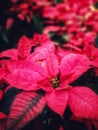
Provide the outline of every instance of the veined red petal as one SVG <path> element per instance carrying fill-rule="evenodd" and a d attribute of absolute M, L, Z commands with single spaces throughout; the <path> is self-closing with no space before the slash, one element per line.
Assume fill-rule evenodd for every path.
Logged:
<path fill-rule="evenodd" d="M 23 92 L 17 95 L 14 100 L 11 106 L 10 112 L 8 118 L 6 128 L 6 130 L 12 130 L 12 129 L 16 130 L 20 130 L 27 124 L 32 120 L 38 116 L 42 111 L 44 108 L 46 104 L 45 100 L 44 95 L 35 93 L 36 92 L 31 92 L 32 91 L 28 92 Z"/>
<path fill-rule="evenodd" d="M 19 41 L 18 46 L 18 55 L 20 59 L 25 59 L 29 54 L 31 50 L 31 44 L 29 39 L 24 35 L 24 37 L 23 35 Z"/>
<path fill-rule="evenodd" d="M 20 70 L 14 71 L 14 72 L 8 75 L 4 78 L 9 84 L 11 86 L 17 87 L 17 88 L 25 90 L 34 90 L 39 88 L 36 88 L 37 84 L 38 81 L 43 80 L 43 77 L 38 73 L 37 72 L 24 69 L 25 70 L 22 69 Z"/>
<path fill-rule="evenodd" d="M 61 61 L 60 67 L 61 77 L 61 78 L 65 78 L 65 80 L 69 83 L 70 83 L 76 80 L 77 79 L 85 72 L 89 69 L 89 62 L 88 58 L 84 55 L 69 53 L 71 54 L 66 55 Z"/>
<path fill-rule="evenodd" d="M 35 52 L 31 53 L 27 58 L 27 60 L 34 62 L 34 61 L 37 62 L 41 61 L 46 60 L 47 56 L 47 49 L 41 48 L 43 47 L 38 47 L 36 51 L 35 49 Z"/>
<path fill-rule="evenodd" d="M 70 89 L 69 93 L 69 97 L 68 104 L 71 110 L 75 116 L 86 119 L 94 120 L 98 120 L 98 95 L 97 95 L 90 89 L 86 87 L 82 87 L 78 86 L 79 87 L 75 87 L 71 89 Z"/>
<path fill-rule="evenodd" d="M 52 92 L 48 93 L 47 92 L 45 98 L 46 96 L 46 103 L 53 111 L 57 113 L 62 117 L 63 117 L 64 112 L 66 108 L 68 99 L 69 96 L 67 91 L 65 90 L 53 90 Z"/>
<path fill-rule="evenodd" d="M 13 72 L 23 69 L 21 70 L 34 71 L 38 73 L 43 76 L 43 79 L 45 77 L 45 73 L 43 68 L 37 63 L 36 64 L 33 60 L 33 62 L 28 60 L 24 60 L 22 61 L 9 61 L 7 64 L 7 66 L 10 72 L 11 70 L 12 74 Z"/>
<path fill-rule="evenodd" d="M 25 61 L 24 60 L 20 61 L 9 61 L 9 63 L 7 65 L 8 68 L 10 73 L 3 78 L 9 83 L 10 86 L 18 87 L 16 88 L 27 90 L 34 90 L 39 88 L 36 88 L 37 82 L 45 79 L 46 77 L 46 73 L 45 73 L 43 68 L 39 65 L 36 63 L 32 62 L 32 63 L 26 60 Z"/>
<path fill-rule="evenodd" d="M 50 78 L 52 77 L 56 77 L 58 75 L 59 71 L 59 63 L 57 58 L 55 54 L 54 56 L 54 53 L 48 53 L 47 57 L 46 64 L 47 73 Z"/>
<path fill-rule="evenodd" d="M 18 56 L 17 54 L 17 50 L 15 49 L 10 49 L 5 51 L 4 51 L 0 53 L 0 58 L 5 57 L 11 58 L 17 60 Z"/>

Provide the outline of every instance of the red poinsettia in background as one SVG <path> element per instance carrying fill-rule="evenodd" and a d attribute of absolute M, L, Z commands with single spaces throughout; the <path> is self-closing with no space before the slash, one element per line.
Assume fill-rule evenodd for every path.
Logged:
<path fill-rule="evenodd" d="M 27 1 L 29 0 L 24 0 L 21 2 L 17 0 L 18 1 L 12 1 L 13 3 L 13 5 L 10 9 L 10 11 L 15 12 L 17 12 L 17 16 L 22 20 L 26 19 L 29 23 L 31 21 L 29 20 L 33 17 L 32 16 L 38 13 L 39 14 L 44 6 L 52 4 L 52 1 L 48 2 L 47 0 L 40 1 L 40 0 L 35 1 L 37 0 L 31 0 Z"/>
<path fill-rule="evenodd" d="M 2 12 L 0 15 L 5 17 L 0 20 L 1 46 L 0 59 L 0 129 L 3 130 L 26 130 L 24 129 L 41 130 L 52 129 L 56 130 L 71 129 L 71 121 L 75 121 L 83 125 L 78 128 L 75 126 L 75 130 L 79 129 L 98 130 L 98 63 L 98 29 L 97 25 L 98 19 L 98 14 L 97 7 L 98 3 L 97 0 L 82 1 L 76 0 L 75 1 L 69 0 L 55 0 L 57 1 L 47 0 L 21 0 L 23 1 L 15 0 L 10 0 L 10 1 L 6 9 L 6 4 L 2 2 L 0 3 L 5 9 L 1 8 Z M 5 50 L 6 47 L 10 49 Z M 68 126 L 68 121 L 70 126 Z"/>

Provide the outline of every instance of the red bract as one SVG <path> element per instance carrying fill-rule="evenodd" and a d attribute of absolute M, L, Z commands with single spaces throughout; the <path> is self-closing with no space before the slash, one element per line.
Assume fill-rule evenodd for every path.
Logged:
<path fill-rule="evenodd" d="M 12 104 L 10 111 L 10 114 L 9 114 L 6 126 L 6 130 L 10 130 L 14 128 L 14 130 L 21 130 L 26 124 L 32 120 L 42 112 L 43 108 L 44 108 L 46 103 L 45 102 L 44 96 L 40 94 L 38 94 L 34 92 L 23 92 L 19 94 L 15 97 L 15 99 Z"/>
<path fill-rule="evenodd" d="M 39 47 L 35 48 L 35 50 L 39 50 L 37 51 L 44 49 L 51 50 L 49 51 L 54 51 L 55 49 L 54 42 L 50 40 L 49 36 L 46 34 L 41 34 L 41 35 L 36 33 L 31 40 L 31 45 L 34 46 L 41 46 L 38 48 Z M 40 47 L 41 47 L 41 48 L 40 49 Z"/>
<path fill-rule="evenodd" d="M 64 77 L 64 80 L 65 78 L 66 82 L 70 83 L 76 80 L 77 79 L 84 73 L 89 69 L 89 62 L 85 55 L 75 54 L 69 54 L 65 56 L 61 61 L 60 68 L 61 76 Z"/>
<path fill-rule="evenodd" d="M 52 78 L 52 77 L 56 77 L 59 72 L 59 66 L 58 59 L 57 59 L 56 55 L 52 54 L 54 53 L 49 54 L 51 53 L 47 53 L 46 66 L 46 68 L 45 68 L 47 71 L 47 77 Z"/>
<path fill-rule="evenodd" d="M 50 6 L 49 5 L 47 9 L 47 6 L 45 9 L 44 7 L 43 13 L 43 17 L 52 19 L 57 18 L 55 17 L 59 14 L 58 13 L 55 7 Z"/>
<path fill-rule="evenodd" d="M 11 58 L 17 60 L 18 56 L 17 51 L 16 49 L 11 49 L 4 51 L 0 53 L 0 57 L 3 58 L 1 57 L 6 57 Z"/>
<path fill-rule="evenodd" d="M 3 57 L 7 57 L 12 59 L 15 60 L 19 60 L 17 59 L 21 60 L 19 59 L 25 59 L 29 54 L 31 50 L 31 44 L 29 39 L 24 35 L 24 37 L 23 35 L 19 41 L 18 46 L 18 48 L 16 49 L 10 49 L 6 51 L 1 52 L 0 55 L 1 59 Z"/>
<path fill-rule="evenodd" d="M 19 61 L 21 62 L 17 61 L 16 62 L 14 61 L 10 61 L 7 65 L 8 68 L 10 72 L 3 78 L 5 79 L 7 83 L 9 83 L 10 86 L 15 86 L 17 88 L 27 90 L 31 90 L 35 88 L 33 87 L 36 87 L 38 81 L 45 79 L 46 75 L 44 72 L 44 69 L 42 67 L 35 63 L 31 63 L 27 61 Z"/>
<path fill-rule="evenodd" d="M 69 97 L 68 104 L 71 110 L 75 116 L 87 119 L 96 120 L 98 120 L 98 96 L 92 91 L 90 91 L 92 90 L 86 87 L 82 87 L 78 86 L 76 87 L 75 87 L 71 89 L 70 89 L 69 93 Z M 77 109 L 78 107 L 78 111 Z"/>
<path fill-rule="evenodd" d="M 18 46 L 18 50 L 17 48 L 18 53 L 18 57 L 21 59 L 25 59 L 30 53 L 31 49 L 31 44 L 29 39 L 25 36 L 23 36 L 19 41 Z"/>
<path fill-rule="evenodd" d="M 38 34 L 36 32 L 31 40 L 32 47 L 34 44 L 35 46 L 38 45 L 42 45 L 48 43 L 46 42 L 50 42 L 50 39 L 48 35 L 46 34 Z M 51 40 L 51 42 L 52 42 L 52 41 Z"/>
<path fill-rule="evenodd" d="M 47 92 L 46 97 L 45 95 L 47 105 L 55 112 L 58 113 L 62 118 L 64 113 L 64 112 L 66 108 L 69 96 L 68 92 L 66 90 L 62 89 L 61 90 L 57 89 L 55 90 L 50 91 L 52 92 Z"/>
<path fill-rule="evenodd" d="M 32 6 L 30 2 L 28 3 L 27 4 L 24 0 L 22 3 L 18 4 L 17 3 L 19 2 L 14 2 L 12 7 L 10 9 L 11 12 L 17 11 L 18 15 L 17 14 L 18 18 L 21 18 L 19 19 L 23 21 L 26 17 L 26 19 L 29 23 L 34 10 L 33 11 Z M 31 7 L 31 10 L 28 8 Z"/>
<path fill-rule="evenodd" d="M 40 63 L 38 64 L 43 63 L 41 62 L 46 60 L 49 53 L 52 53 L 52 55 L 55 51 L 55 46 L 50 43 L 48 47 L 48 44 L 42 45 L 44 46 L 40 46 L 36 48 L 35 47 L 34 53 L 30 54 L 27 58 L 27 60 L 34 61 L 32 62 L 37 61 Z"/>
<path fill-rule="evenodd" d="M 95 47 L 93 43 L 89 44 L 85 44 L 84 48 L 83 49 L 83 53 L 87 56 L 90 61 L 90 64 L 95 67 L 98 67 L 98 48 Z M 89 50 L 90 50 L 90 51 L 89 52 Z"/>
<path fill-rule="evenodd" d="M 96 36 L 96 33 L 93 31 L 90 32 L 83 33 L 85 32 L 78 33 L 74 35 L 70 33 L 69 35 L 69 39 L 70 39 L 68 43 L 67 44 L 69 44 L 79 47 L 79 46 L 84 47 L 86 43 L 87 44 L 93 43 Z M 64 45 L 66 46 L 66 44 Z"/>
<path fill-rule="evenodd" d="M 32 16 L 38 14 L 36 15 L 40 14 L 41 11 L 39 11 L 43 9 L 41 8 L 48 5 L 50 5 L 54 2 L 53 1 L 49 1 L 45 0 L 42 1 L 38 0 L 23 0 L 20 2 L 19 0 L 13 1 L 15 0 L 11 1 L 13 2 L 13 5 L 10 9 L 11 12 L 17 12 L 17 15 L 19 19 L 23 21 L 24 20 L 25 20 L 26 18 L 27 22 L 31 22 L 31 20 Z"/>

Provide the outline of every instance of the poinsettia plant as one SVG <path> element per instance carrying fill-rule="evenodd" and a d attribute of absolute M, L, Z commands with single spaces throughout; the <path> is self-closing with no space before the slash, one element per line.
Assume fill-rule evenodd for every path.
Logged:
<path fill-rule="evenodd" d="M 47 106 L 63 120 L 64 118 L 64 113 L 69 106 L 71 113 L 78 118 L 88 120 L 93 124 L 96 129 L 98 129 L 97 125 L 98 121 L 98 97 L 96 93 L 88 87 L 82 85 L 82 86 L 78 85 L 74 86 L 72 84 L 84 74 L 91 69 L 94 69 L 88 57 L 85 53 L 79 53 L 73 51 L 69 49 L 65 50 L 66 54 L 64 54 L 62 58 L 59 58 L 56 45 L 44 34 L 40 35 L 39 34 L 35 34 L 34 38 L 30 39 L 24 36 L 19 40 L 17 49 L 11 49 L 4 51 L 0 53 L 0 62 L 1 66 L 0 71 L 0 80 L 1 88 L 0 92 L 1 106 L 3 101 L 3 100 L 7 93 L 11 91 L 14 87 L 17 91 L 13 97 L 13 100 L 8 104 L 9 108 L 8 107 L 8 112 L 2 110 L 0 114 L 1 118 L 1 121 L 5 119 L 6 120 L 5 124 L 1 124 L 1 127 L 3 127 L 7 130 L 20 130 L 23 128 L 33 120 L 35 119 L 44 112 L 44 108 Z M 39 40 L 43 36 L 47 40 Z M 60 124 L 58 128 L 62 129 L 62 124 Z M 36 47 L 36 42 L 39 43 Z M 35 46 L 33 45 L 35 40 Z M 31 50 L 33 46 L 33 51 Z"/>
<path fill-rule="evenodd" d="M 15 0 L 11 0 L 5 5 L 5 1 L 1 0 L 0 5 L 0 12 L 1 10 L 0 17 L 0 67 L 0 130 L 68 130 L 76 129 L 87 130 L 98 130 L 98 63 L 98 21 L 98 0 L 79 1 L 81 0 L 54 0 L 56 1 L 48 0 L 21 0 L 23 1 Z"/>

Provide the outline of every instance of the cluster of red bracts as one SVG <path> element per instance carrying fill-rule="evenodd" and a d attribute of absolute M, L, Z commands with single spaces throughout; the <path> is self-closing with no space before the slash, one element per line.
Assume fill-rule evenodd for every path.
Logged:
<path fill-rule="evenodd" d="M 70 84 L 76 80 L 91 68 L 93 68 L 97 76 L 98 65 L 97 60 L 98 62 L 98 50 L 93 44 L 86 44 L 83 49 L 76 47 L 70 46 L 66 44 L 64 49 L 62 49 L 53 42 L 49 38 L 46 34 L 38 35 L 40 34 L 35 34 L 31 40 L 24 35 L 19 41 L 17 49 L 11 49 L 1 52 L 0 55 L 1 60 L 0 61 L 1 66 L 0 71 L 0 84 L 4 83 L 8 85 L 7 86 L 4 92 L 5 93 L 14 86 L 16 88 L 23 90 L 22 92 L 17 95 L 12 103 L 8 117 L 7 117 L 1 113 L 1 118 L 7 118 L 6 129 L 9 130 L 13 128 L 13 127 L 18 130 L 22 128 L 25 124 L 32 120 L 41 113 L 46 104 L 47 106 L 55 112 L 59 114 L 62 118 L 67 105 L 69 106 L 74 116 L 83 119 L 89 119 L 94 124 L 98 123 L 98 96 L 89 88 L 85 86 L 76 86 L 72 87 Z M 20 119 L 23 111 L 25 111 L 23 119 L 17 123 L 17 126 L 12 126 L 13 123 Z M 36 98 L 38 96 L 38 101 L 33 105 L 31 100 Z M 37 91 L 39 90 L 43 90 L 45 94 L 38 94 Z M 0 89 L 0 97 L 3 98 L 3 93 Z M 30 107 L 31 104 L 31 108 L 28 108 L 28 111 L 25 110 L 25 107 Z M 34 49 L 33 53 L 31 50 L 32 46 Z M 90 47 L 91 51 L 89 53 L 88 51 Z M 9 59 L 2 59 L 6 57 Z M 97 125 L 95 125 L 95 126 L 97 130 Z M 28 114 L 30 111 L 30 115 Z"/>
<path fill-rule="evenodd" d="M 7 91 L 13 87 L 18 89 L 22 91 L 16 95 L 10 107 L 9 115 L 7 115 L 1 111 L 0 114 L 0 130 L 20 130 L 27 124 L 32 120 L 36 118 L 43 110 L 46 105 L 52 110 L 63 118 L 63 115 L 66 110 L 66 108 L 68 105 L 73 115 L 70 119 L 79 120 L 87 125 L 88 130 L 91 130 L 92 125 L 94 125 L 95 129 L 98 130 L 98 95 L 92 90 L 86 86 L 72 86 L 71 84 L 78 79 L 85 73 L 92 68 L 98 77 L 98 49 L 95 45 L 94 40 L 97 36 L 98 30 L 98 12 L 94 5 L 97 1 L 92 0 L 86 1 L 82 1 L 74 0 L 76 1 L 68 0 L 57 4 L 52 1 L 44 0 L 40 2 L 40 0 L 36 1 L 32 0 L 25 0 L 19 3 L 19 0 L 12 0 L 13 4 L 14 4 L 10 11 L 17 11 L 17 15 L 22 21 L 26 18 L 29 23 L 31 18 L 34 14 L 40 10 L 41 14 L 44 19 L 45 28 L 43 30 L 43 34 L 36 34 L 31 38 L 27 38 L 25 35 L 20 38 L 17 49 L 11 49 L 4 51 L 0 53 L 0 100 L 2 100 Z M 61 45 L 59 42 L 55 42 L 49 39 L 48 33 L 52 33 L 56 33 L 60 36 L 66 40 L 66 44 Z M 7 22 L 7 28 L 9 28 L 14 21 L 10 18 Z M 3 84 L 7 84 L 5 88 L 1 87 Z M 37 92 L 41 90 L 42 94 Z M 37 13 L 37 17 L 39 14 Z M 59 128 L 62 129 L 62 127 Z"/>

